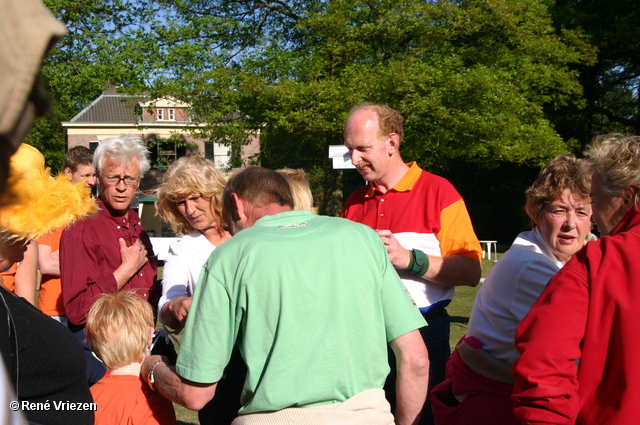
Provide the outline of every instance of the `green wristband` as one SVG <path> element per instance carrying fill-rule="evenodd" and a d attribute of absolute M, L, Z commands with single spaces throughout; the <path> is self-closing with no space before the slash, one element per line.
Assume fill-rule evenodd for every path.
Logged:
<path fill-rule="evenodd" d="M 410 257 L 410 261 L 408 266 L 405 270 L 405 271 L 410 272 L 415 266 L 415 252 L 412 250 L 409 251 Z"/>
<path fill-rule="evenodd" d="M 417 276 L 423 276 L 427 271 L 429 267 L 429 260 L 427 255 L 422 251 L 414 248 L 411 252 L 411 256 L 410 267 L 405 270 Z"/>

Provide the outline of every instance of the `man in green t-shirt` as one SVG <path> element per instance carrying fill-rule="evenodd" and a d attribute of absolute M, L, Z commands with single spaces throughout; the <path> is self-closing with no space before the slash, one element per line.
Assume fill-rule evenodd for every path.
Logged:
<path fill-rule="evenodd" d="M 428 383 L 428 355 L 418 329 L 426 325 L 388 259 L 384 245 L 374 231 L 363 225 L 339 218 L 317 216 L 307 211 L 292 211 L 293 202 L 289 186 L 280 174 L 258 167 L 250 167 L 231 177 L 223 195 L 223 217 L 225 225 L 234 237 L 217 248 L 204 266 L 194 296 L 175 371 L 163 363 L 160 357 L 152 356 L 144 362 L 142 372 L 152 387 L 176 402 L 196 411 L 212 398 L 236 341 L 248 370 L 242 397 L 240 415 L 233 424 L 276 423 L 332 423 L 411 424 L 416 420 L 425 401 Z M 391 346 L 398 358 L 397 407 L 395 421 L 381 387 L 388 373 L 387 344 Z"/>

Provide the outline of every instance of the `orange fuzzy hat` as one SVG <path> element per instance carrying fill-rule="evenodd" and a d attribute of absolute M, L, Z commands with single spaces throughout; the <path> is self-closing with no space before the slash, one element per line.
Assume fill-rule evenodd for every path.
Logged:
<path fill-rule="evenodd" d="M 75 184 L 70 182 L 68 177 L 62 174 L 51 178 L 49 169 L 44 167 L 44 157 L 36 148 L 23 143 L 18 150 L 11 158 L 10 176 L 8 182 L 8 190 L 11 194 L 10 203 L 0 208 L 0 229 L 6 234 L 22 239 L 36 239 L 50 232 L 64 227 L 76 220 L 89 217 L 97 211 L 97 207 L 83 181 Z"/>

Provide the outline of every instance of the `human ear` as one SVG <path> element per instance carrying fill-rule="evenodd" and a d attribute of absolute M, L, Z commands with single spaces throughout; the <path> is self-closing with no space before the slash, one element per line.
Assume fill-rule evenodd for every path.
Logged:
<path fill-rule="evenodd" d="M 631 186 L 630 186 L 623 188 L 622 195 L 625 205 L 633 201 L 635 205 L 636 196 L 637 194 L 636 189 Z"/>
<path fill-rule="evenodd" d="M 388 137 L 387 146 L 389 156 L 391 156 L 397 152 L 399 150 L 400 142 L 399 136 L 395 133 L 391 133 Z"/>
<path fill-rule="evenodd" d="M 245 214 L 244 209 L 244 205 L 241 199 L 236 193 L 232 193 L 231 196 L 232 209 L 231 214 L 233 221 L 237 221 L 241 220 L 241 217 Z"/>

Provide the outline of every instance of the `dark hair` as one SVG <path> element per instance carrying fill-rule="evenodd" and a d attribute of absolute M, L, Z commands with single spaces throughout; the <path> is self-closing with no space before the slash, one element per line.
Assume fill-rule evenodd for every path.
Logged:
<path fill-rule="evenodd" d="M 240 171 L 233 175 L 229 180 L 223 193 L 223 211 L 231 211 L 231 194 L 233 193 L 245 199 L 255 207 L 260 208 L 273 203 L 283 206 L 290 206 L 293 210 L 294 204 L 291 189 L 285 178 L 275 171 L 255 166 L 251 166 Z"/>
<path fill-rule="evenodd" d="M 73 172 L 77 171 L 77 167 L 80 165 L 92 165 L 93 159 L 93 152 L 88 148 L 84 146 L 75 146 L 68 151 L 65 155 L 64 160 L 64 168 L 69 168 Z"/>

